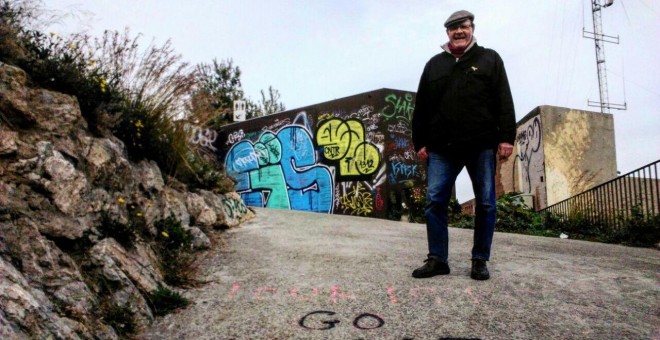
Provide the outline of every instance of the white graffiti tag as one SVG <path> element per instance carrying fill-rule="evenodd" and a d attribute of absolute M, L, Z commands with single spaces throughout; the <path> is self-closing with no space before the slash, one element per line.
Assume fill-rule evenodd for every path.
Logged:
<path fill-rule="evenodd" d="M 218 150 L 212 145 L 216 140 L 218 135 L 216 130 L 210 129 L 203 129 L 199 127 L 188 124 L 186 124 L 185 129 L 189 135 L 189 141 L 193 144 L 208 148 L 214 151 Z"/>

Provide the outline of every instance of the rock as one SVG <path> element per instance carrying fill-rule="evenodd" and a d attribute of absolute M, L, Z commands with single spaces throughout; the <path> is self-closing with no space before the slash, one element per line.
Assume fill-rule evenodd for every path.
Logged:
<path fill-rule="evenodd" d="M 34 222 L 26 217 L 22 217 L 12 224 L 8 223 L 0 224 L 0 232 L 3 236 L 2 240 L 6 245 L 11 255 L 20 266 L 23 273 L 28 279 L 31 285 L 42 288 L 47 293 L 62 307 L 81 315 L 92 314 L 96 299 L 84 282 L 78 266 L 69 255 L 61 251 L 57 245 L 40 234 Z"/>
<path fill-rule="evenodd" d="M 112 299 L 116 305 L 129 308 L 135 315 L 137 323 L 142 327 L 148 325 L 153 319 L 153 315 L 143 295 L 152 292 L 160 286 L 165 286 L 153 263 L 149 262 L 146 258 L 155 257 L 153 254 L 143 257 L 128 253 L 121 245 L 111 238 L 106 238 L 90 249 L 89 254 L 92 264 L 98 267 L 98 271 L 103 280 L 107 280 L 111 287 L 115 287 L 111 293 Z M 137 252 L 149 252 L 145 248 Z"/>
<path fill-rule="evenodd" d="M 87 187 L 87 181 L 85 175 L 76 170 L 73 164 L 63 157 L 61 153 L 57 151 L 53 151 L 53 156 L 46 158 L 43 166 L 45 173 L 51 179 L 43 181 L 43 187 L 52 194 L 53 201 L 60 211 L 66 214 L 72 215 L 78 207 L 81 197 L 81 192 Z"/>
<path fill-rule="evenodd" d="M 55 288 L 52 293 L 53 300 L 61 305 L 66 306 L 66 313 L 84 317 L 92 312 L 97 304 L 98 303 L 85 283 L 81 281 L 72 281 Z"/>
<path fill-rule="evenodd" d="M 123 147 L 123 143 L 112 138 L 96 138 L 86 137 L 82 142 L 85 146 L 85 156 L 88 166 L 88 175 L 90 182 L 95 185 L 102 186 L 109 189 L 121 191 L 130 184 L 122 180 L 132 177 L 131 167 L 128 161 L 124 158 Z"/>
<path fill-rule="evenodd" d="M 211 242 L 207 235 L 200 229 L 196 227 L 188 227 L 184 226 L 184 230 L 185 230 L 191 235 L 192 239 L 192 243 L 193 249 L 203 250 L 211 248 Z"/>
<path fill-rule="evenodd" d="M 137 288 L 133 285 L 130 284 L 122 287 L 112 292 L 111 297 L 114 305 L 120 307 L 125 307 L 133 313 L 133 317 L 138 329 L 146 327 L 155 319 L 152 312 L 148 305 L 147 301 Z"/>
<path fill-rule="evenodd" d="M 65 238 L 71 240 L 82 238 L 85 232 L 89 231 L 96 222 L 93 216 L 87 215 L 82 217 L 74 218 L 63 216 L 58 213 L 45 213 L 40 216 L 37 228 L 41 234 L 54 238 Z"/>
<path fill-rule="evenodd" d="M 224 214 L 225 218 L 225 225 L 229 227 L 237 227 L 241 223 L 254 217 L 254 213 L 246 207 L 239 194 L 235 192 L 231 192 L 223 195 L 218 195 L 222 204 Z"/>
<path fill-rule="evenodd" d="M 213 207 L 207 202 L 205 198 L 198 194 L 194 193 L 189 193 L 186 197 L 186 206 L 190 214 L 191 218 L 195 225 L 205 226 L 210 227 L 215 225 L 218 218 L 216 213 Z"/>
<path fill-rule="evenodd" d="M 106 207 L 110 200 L 110 196 L 108 192 L 102 188 L 93 188 L 86 196 L 86 200 L 88 203 L 88 213 L 98 213 L 102 212 L 104 207 Z"/>
<path fill-rule="evenodd" d="M 166 218 L 172 215 L 178 220 L 180 221 L 183 226 L 190 226 L 190 214 L 187 209 L 185 195 L 171 188 L 165 187 L 159 198 L 159 205 L 161 208 L 162 213 L 160 218 Z"/>
<path fill-rule="evenodd" d="M 188 210 L 191 214 L 191 218 L 196 225 L 211 227 L 234 227 L 238 225 L 243 221 L 253 216 L 252 212 L 246 207 L 238 195 L 227 194 L 223 195 L 200 189 L 199 193 L 188 193 L 186 201 Z"/>
<path fill-rule="evenodd" d="M 24 333 L 4 315 L 1 307 L 0 309 L 0 338 L 5 339 L 24 340 L 28 340 L 30 339 L 27 334 Z"/>
<path fill-rule="evenodd" d="M 0 180 L 0 214 L 9 213 L 11 208 L 10 205 L 17 199 L 15 198 L 16 192 L 16 185 L 13 183 L 6 183 Z"/>
<path fill-rule="evenodd" d="M 35 89 L 29 91 L 29 99 L 28 106 L 32 113 L 38 127 L 49 132 L 54 132 L 63 135 L 67 135 L 80 124 L 84 122 L 77 99 L 73 96 L 43 89 Z"/>
<path fill-rule="evenodd" d="M 212 208 L 215 213 L 217 218 L 213 225 L 216 227 L 229 227 L 229 228 L 237 226 L 243 221 L 252 217 L 253 213 L 244 205 L 239 195 L 234 193 L 220 194 L 216 194 L 212 192 L 204 190 L 200 190 L 199 194 L 203 197 L 208 206 Z"/>
<path fill-rule="evenodd" d="M 16 141 L 18 136 L 18 133 L 14 131 L 2 129 L 0 127 L 0 156 L 9 155 L 15 153 L 17 150 L 17 145 Z"/>
<path fill-rule="evenodd" d="M 149 161 L 143 160 L 134 167 L 133 168 L 133 177 L 139 186 L 141 190 L 146 192 L 155 194 L 161 192 L 164 187 L 164 181 L 160 169 L 157 164 L 153 161 Z"/>
<path fill-rule="evenodd" d="M 61 317 L 55 312 L 55 307 L 43 292 L 30 286 L 27 281 L 17 269 L 0 257 L 0 279 L 0 333 L 3 337 L 9 339 L 34 338 L 46 338 L 79 339 L 76 330 L 70 326 L 76 321 Z M 79 327 L 85 328 L 79 323 Z"/>
<path fill-rule="evenodd" d="M 173 178 L 165 180 L 156 162 L 144 160 L 136 164 L 128 160 L 123 142 L 105 129 L 102 139 L 88 130 L 75 97 L 49 90 L 28 87 L 28 76 L 20 69 L 0 62 L 0 339 L 117 339 L 124 334 L 113 329 L 105 308 L 116 306 L 132 311 L 139 328 L 148 326 L 154 317 L 147 302 L 149 294 L 165 284 L 160 268 L 160 258 L 152 249 L 156 230 L 153 223 L 173 215 L 193 237 L 193 249 L 208 249 L 212 244 L 204 231 L 213 227 L 235 226 L 252 215 L 236 194 L 217 195 L 209 191 L 189 193 L 186 185 Z M 127 250 L 111 236 L 127 241 L 121 236 L 136 237 L 125 242 L 131 247 Z M 109 111 L 105 120 L 111 122 L 118 117 Z"/>
<path fill-rule="evenodd" d="M 129 279 L 130 283 L 135 285 L 139 290 L 145 293 L 149 293 L 157 289 L 160 285 L 164 285 L 162 276 L 157 268 L 156 262 L 151 262 L 156 258 L 155 254 L 142 245 L 135 245 L 139 248 L 138 253 L 147 254 L 146 256 L 135 256 L 124 249 L 118 242 L 111 238 L 107 238 L 102 240 L 92 248 L 89 252 L 92 263 L 100 268 L 104 278 L 110 281 L 119 283 L 123 286 L 129 286 L 129 282 L 123 278 Z"/>
<path fill-rule="evenodd" d="M 28 88 L 26 87 L 27 77 L 26 73 L 22 70 L 16 67 L 0 62 L 0 113 L 2 117 L 7 123 L 21 127 L 26 127 L 32 125 L 36 122 L 36 118 L 33 113 L 28 110 Z"/>

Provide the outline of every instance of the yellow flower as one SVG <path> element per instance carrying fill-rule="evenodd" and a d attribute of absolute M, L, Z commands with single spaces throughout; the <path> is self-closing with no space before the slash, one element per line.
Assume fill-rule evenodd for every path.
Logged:
<path fill-rule="evenodd" d="M 125 203 L 125 199 L 124 199 L 120 197 L 118 200 L 119 203 L 124 204 Z"/>
<path fill-rule="evenodd" d="M 143 214 L 139 212 L 135 215 L 138 217 L 141 217 Z"/>
<path fill-rule="evenodd" d="M 144 126 L 142 122 L 140 121 L 142 120 L 138 120 L 135 124 L 136 127 L 139 128 L 143 128 Z"/>
<path fill-rule="evenodd" d="M 169 236 L 170 235 L 166 232 L 165 231 L 161 232 L 162 236 L 166 237 L 167 239 Z"/>

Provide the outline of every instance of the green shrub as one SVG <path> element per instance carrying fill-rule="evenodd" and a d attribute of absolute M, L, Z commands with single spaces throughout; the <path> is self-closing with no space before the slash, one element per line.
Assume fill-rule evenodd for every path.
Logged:
<path fill-rule="evenodd" d="M 645 216 L 640 206 L 634 206 L 631 210 L 630 217 L 626 219 L 622 216 L 618 217 L 621 226 L 613 230 L 605 239 L 609 242 L 626 244 L 631 246 L 650 247 L 654 246 L 660 242 L 660 215 L 656 214 L 650 217 Z"/>
<path fill-rule="evenodd" d="M 183 227 L 181 223 L 174 215 L 170 215 L 169 217 L 155 221 L 154 224 L 158 233 L 157 238 L 157 242 L 163 246 L 169 251 L 184 249 L 192 247 L 192 237 Z"/>
<path fill-rule="evenodd" d="M 448 222 L 450 223 L 454 223 L 461 222 L 467 219 L 470 219 L 467 217 L 472 217 L 463 213 L 461 204 L 454 198 L 451 198 L 448 204 Z"/>
<path fill-rule="evenodd" d="M 103 236 L 104 237 L 110 237 L 114 239 L 121 245 L 126 249 L 130 249 L 134 247 L 136 239 L 134 228 L 129 224 L 122 223 L 111 218 L 107 214 L 103 214 L 101 220 L 101 225 L 99 229 Z"/>
<path fill-rule="evenodd" d="M 161 260 L 161 269 L 165 282 L 168 284 L 181 287 L 190 285 L 193 281 L 194 272 L 196 271 L 195 259 L 192 247 L 192 237 L 189 232 L 185 230 L 178 219 L 171 215 L 167 218 L 156 221 L 154 224 L 157 230 L 157 235 L 156 239 L 157 243 L 156 248 Z"/>
<path fill-rule="evenodd" d="M 100 307 L 101 313 L 104 321 L 114 329 L 122 338 L 136 333 L 138 327 L 135 318 L 135 313 L 127 306 L 120 306 L 115 304 L 110 301 L 103 302 Z"/>
<path fill-rule="evenodd" d="M 134 248 L 135 244 L 138 239 L 149 239 L 149 233 L 145 217 L 144 217 L 142 208 L 137 202 L 127 202 L 121 197 L 119 201 L 121 209 L 126 209 L 128 217 L 128 222 L 126 223 L 120 222 L 110 216 L 106 213 L 102 213 L 101 218 L 101 224 L 99 230 L 104 237 L 111 237 L 114 239 L 126 249 L 130 249 Z"/>
<path fill-rule="evenodd" d="M 389 190 L 388 201 L 386 213 L 386 218 L 390 220 L 397 221 L 401 221 L 403 213 L 403 200 L 402 196 L 400 192 L 396 190 Z"/>
<path fill-rule="evenodd" d="M 413 187 L 413 182 L 407 182 L 404 189 L 404 194 L 405 196 L 404 201 L 407 202 L 408 214 L 408 221 L 412 223 L 425 223 L 426 219 L 425 216 L 425 212 L 427 204 L 427 200 L 426 195 L 427 191 L 425 186 L 419 187 Z"/>
<path fill-rule="evenodd" d="M 581 211 L 577 210 L 572 210 L 567 216 L 561 215 L 555 215 L 551 213 L 544 213 L 543 215 L 546 226 L 550 229 L 567 234 L 571 238 L 592 241 L 607 242 L 608 234 L 611 233 L 611 229 L 605 224 L 594 218 L 591 218 Z"/>
<path fill-rule="evenodd" d="M 181 308 L 184 308 L 190 304 L 190 301 L 177 292 L 173 291 L 167 287 L 159 286 L 157 289 L 149 294 L 148 301 L 154 315 L 159 316 L 163 316 Z"/>
<path fill-rule="evenodd" d="M 463 214 L 460 215 L 456 215 L 452 218 L 450 218 L 449 226 L 457 228 L 470 229 L 474 229 L 474 216 Z"/>
<path fill-rule="evenodd" d="M 532 232 L 543 228 L 543 221 L 540 215 L 520 202 L 514 197 L 520 194 L 515 192 L 505 194 L 499 197 L 496 202 L 497 210 L 496 231 L 513 232 Z"/>

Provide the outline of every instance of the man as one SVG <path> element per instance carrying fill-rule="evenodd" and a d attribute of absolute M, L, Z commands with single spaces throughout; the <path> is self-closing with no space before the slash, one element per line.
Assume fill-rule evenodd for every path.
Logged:
<path fill-rule="evenodd" d="M 428 164 L 427 206 L 425 212 L 429 253 L 424 265 L 412 272 L 414 278 L 424 278 L 451 273 L 448 263 L 448 205 L 456 178 L 465 166 L 472 182 L 476 203 L 476 211 L 472 257 L 471 279 L 486 280 L 490 277 L 486 263 L 490 259 L 491 247 L 496 218 L 495 175 L 496 154 L 502 159 L 508 158 L 512 153 L 515 134 L 515 116 L 513 102 L 503 62 L 497 52 L 478 46 L 474 35 L 474 15 L 462 9 L 452 14 L 444 23 L 449 41 L 441 47 L 445 50 L 427 62 L 420 80 L 412 123 L 412 134 L 414 146 L 420 159 Z"/>

